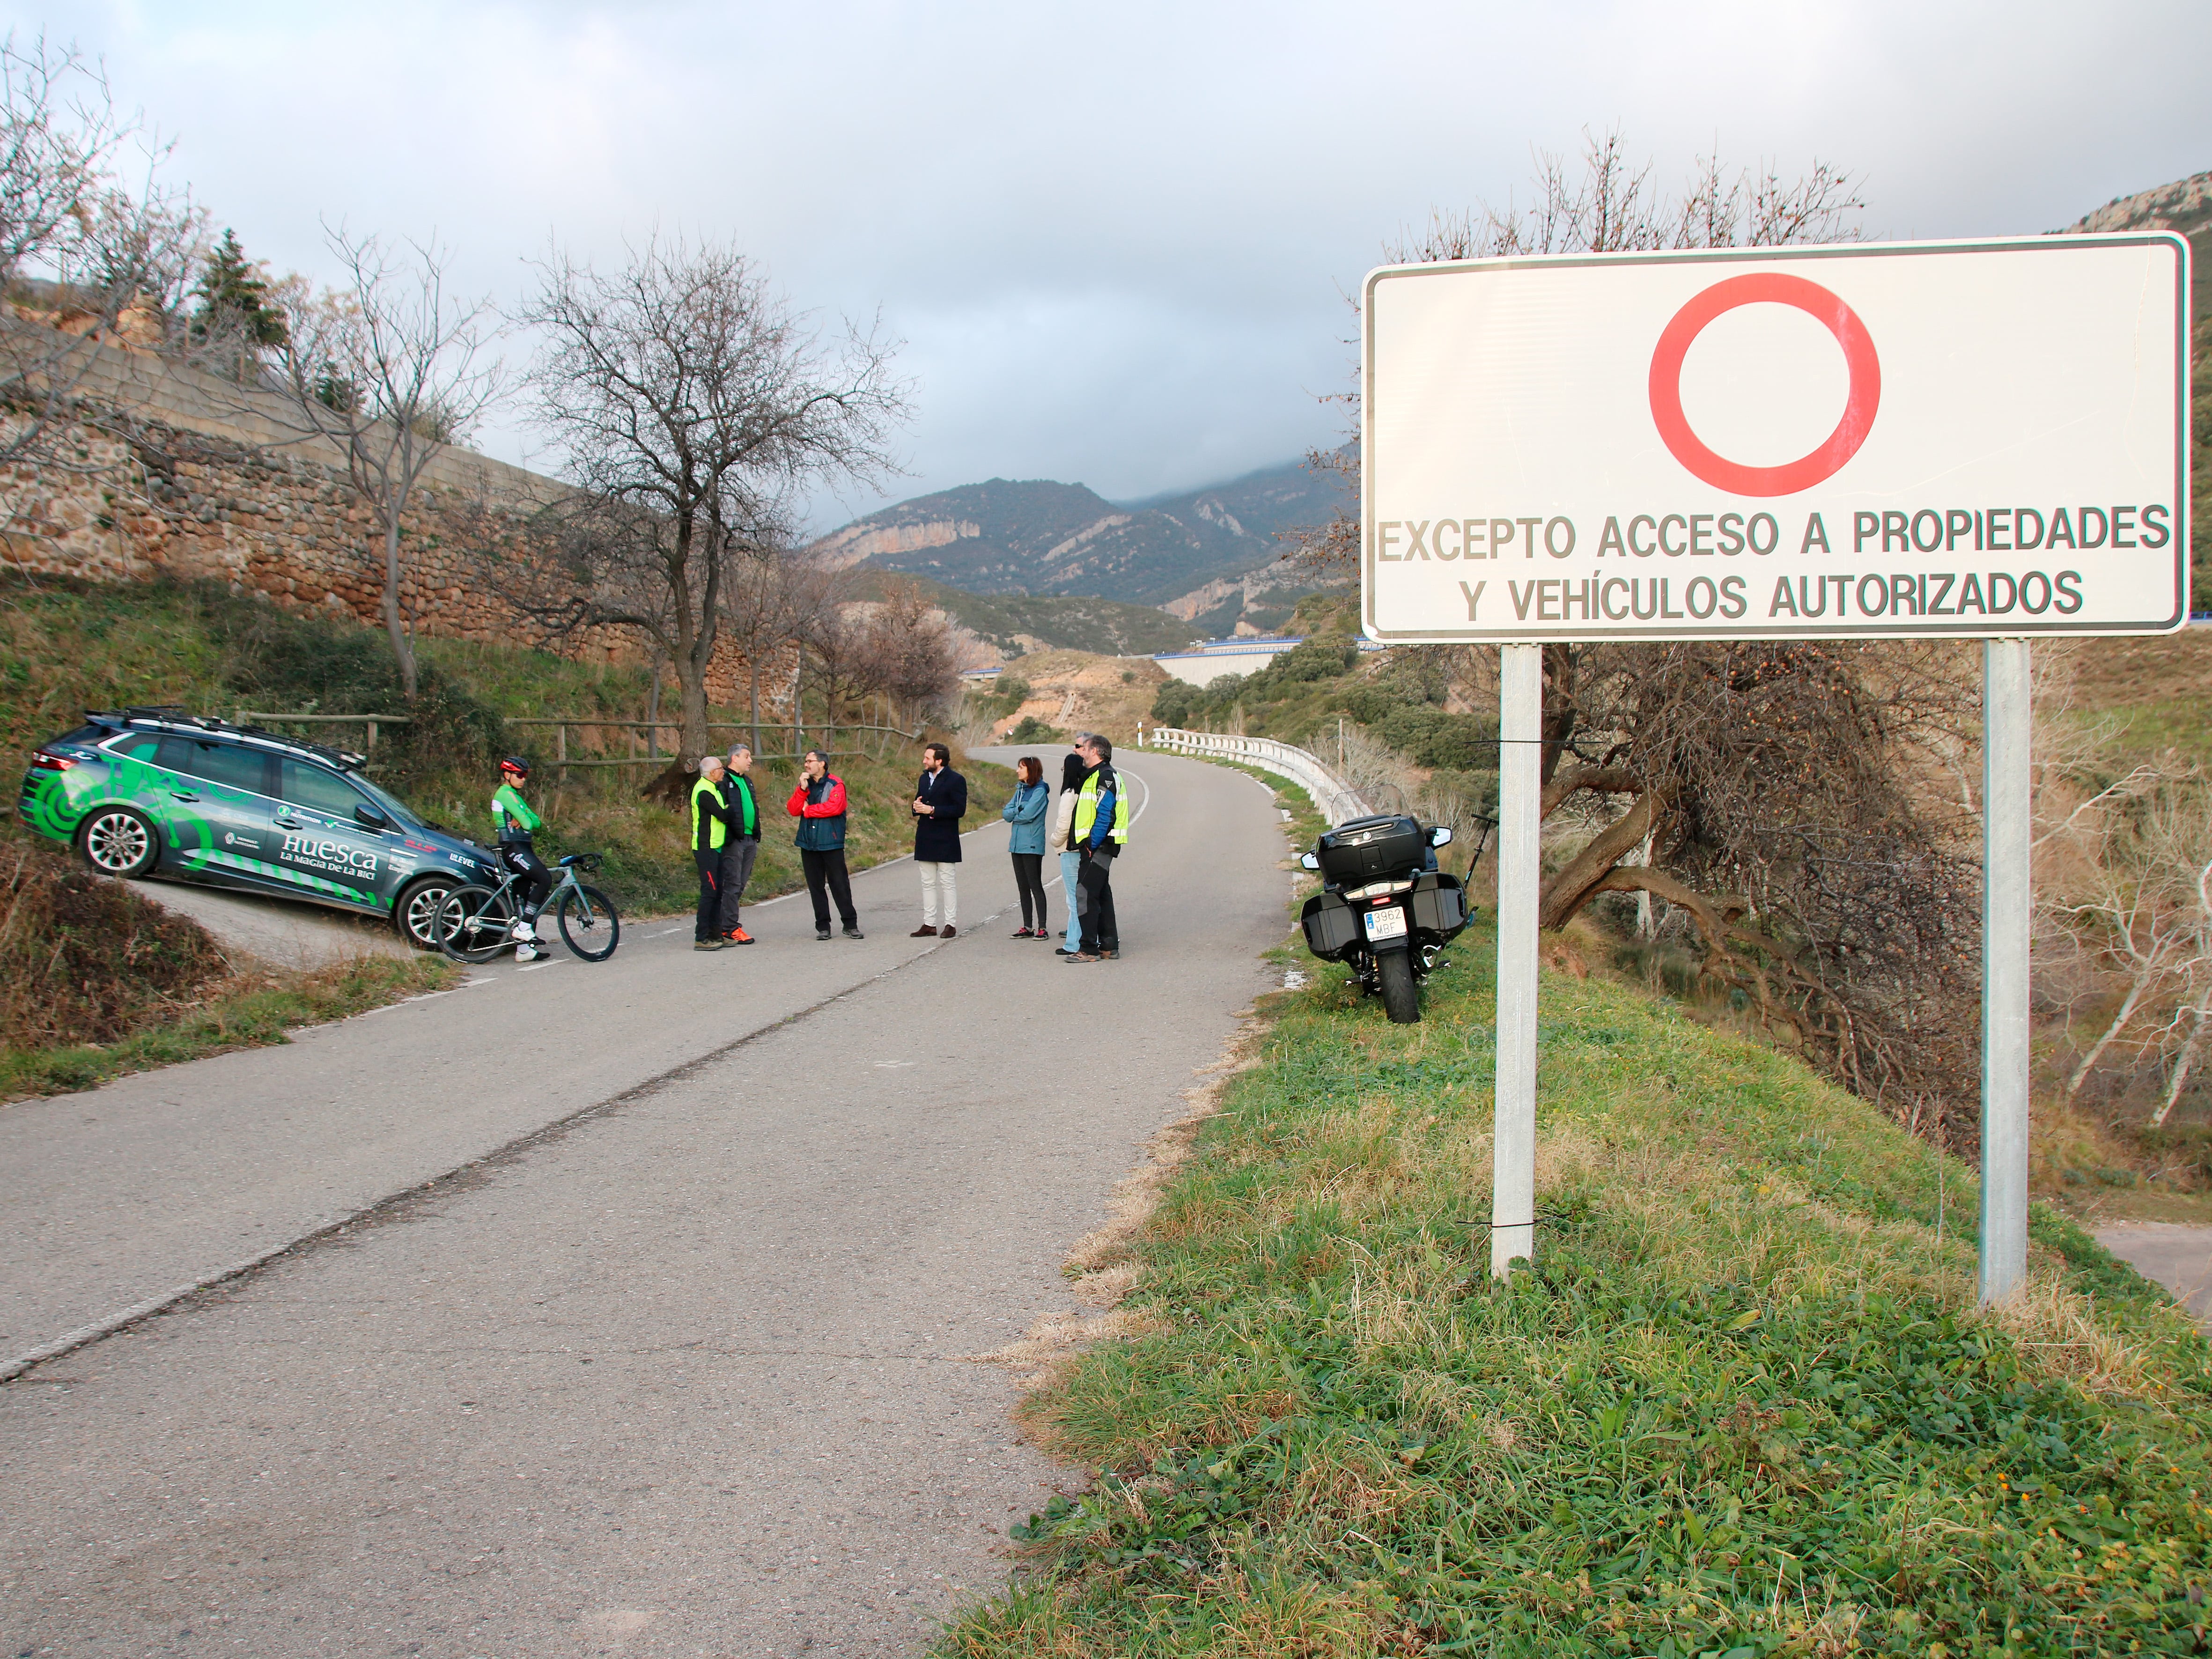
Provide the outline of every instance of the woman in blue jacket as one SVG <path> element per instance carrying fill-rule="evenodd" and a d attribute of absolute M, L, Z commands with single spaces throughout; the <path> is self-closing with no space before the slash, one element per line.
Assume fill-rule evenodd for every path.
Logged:
<path fill-rule="evenodd" d="M 1024 757 L 1017 762 L 1018 787 L 1002 810 L 1001 817 L 1012 825 L 1010 848 L 1023 914 L 1023 925 L 1011 935 L 1015 939 L 1050 937 L 1042 873 L 1046 837 L 1045 817 L 1051 793 L 1043 782 L 1042 763 L 1036 757 Z"/>

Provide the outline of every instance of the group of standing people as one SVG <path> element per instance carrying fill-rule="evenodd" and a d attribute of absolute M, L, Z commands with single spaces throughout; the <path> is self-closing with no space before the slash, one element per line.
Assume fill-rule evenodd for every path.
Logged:
<path fill-rule="evenodd" d="M 1085 734 L 1064 761 L 1056 803 L 1044 781 L 1042 763 L 1036 757 L 1024 757 L 1017 762 L 1018 788 L 1001 812 L 1012 827 L 1011 854 L 1024 921 L 1012 938 L 1050 938 L 1042 868 L 1048 853 L 1058 854 L 1068 923 L 1056 954 L 1072 964 L 1119 959 L 1120 944 L 1111 885 L 1114 860 L 1127 844 L 1129 816 L 1127 795 L 1112 763 L 1112 744 L 1103 737 Z"/>
<path fill-rule="evenodd" d="M 700 883 L 694 950 L 713 951 L 756 942 L 741 925 L 741 902 L 756 863 L 761 836 L 760 804 L 750 773 L 753 757 L 749 745 L 739 742 L 725 757 L 704 757 L 690 797 L 690 839 Z M 827 753 L 816 749 L 803 757 L 800 780 L 785 805 L 787 815 L 800 820 L 796 840 L 815 914 L 818 939 L 830 939 L 830 899 L 834 896 L 846 938 L 862 939 L 844 856 L 847 806 L 844 783 L 829 774 Z"/>
<path fill-rule="evenodd" d="M 1012 860 L 1024 921 L 1014 939 L 1050 938 L 1042 867 L 1048 852 L 1058 854 L 1067 902 L 1067 927 L 1056 955 L 1073 963 L 1118 959 L 1120 945 L 1111 884 L 1114 861 L 1128 842 L 1129 805 L 1109 738 L 1086 733 L 1065 759 L 1056 804 L 1036 756 L 1019 759 L 1017 789 L 1001 812 L 1012 827 Z M 757 856 L 762 825 L 749 744 L 738 743 L 726 756 L 704 757 L 690 796 L 690 838 L 700 882 L 694 950 L 713 951 L 755 942 L 741 924 L 740 906 Z M 847 939 L 862 939 L 845 859 L 848 799 L 844 781 L 830 774 L 825 751 L 809 750 L 785 811 L 799 822 L 797 842 L 820 941 L 830 939 L 832 901 Z M 961 820 L 969 806 L 966 781 L 951 766 L 949 747 L 935 741 L 924 747 L 924 767 L 909 806 L 915 823 L 915 858 L 921 881 L 923 916 L 913 936 L 956 937 Z"/>

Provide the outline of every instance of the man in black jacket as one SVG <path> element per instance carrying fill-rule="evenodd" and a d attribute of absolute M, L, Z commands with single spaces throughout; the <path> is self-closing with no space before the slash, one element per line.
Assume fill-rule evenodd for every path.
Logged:
<path fill-rule="evenodd" d="M 912 936 L 954 938 L 957 929 L 957 872 L 962 856 L 958 823 L 968 804 L 965 780 L 950 767 L 949 748 L 934 741 L 924 747 L 924 769 L 911 807 L 915 819 L 915 857 L 921 874 L 924 919 Z M 937 925 L 941 896 L 944 925 Z"/>
<path fill-rule="evenodd" d="M 739 743 L 731 750 L 721 789 L 727 813 L 726 842 L 722 847 L 719 875 L 720 895 L 719 928 L 723 938 L 740 946 L 755 942 L 740 924 L 740 906 L 753 869 L 760 843 L 759 805 L 748 775 L 753 758 L 749 744 Z"/>

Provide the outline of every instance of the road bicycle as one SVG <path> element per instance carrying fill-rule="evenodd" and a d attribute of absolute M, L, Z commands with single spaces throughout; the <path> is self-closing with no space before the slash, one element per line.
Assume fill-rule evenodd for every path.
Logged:
<path fill-rule="evenodd" d="M 439 912 L 437 929 L 442 951 L 457 962 L 483 963 L 516 943 L 511 933 L 520 913 L 516 889 L 524 878 L 512 870 L 495 888 L 475 883 L 455 889 Z M 557 862 L 561 875 L 544 907 L 555 915 L 562 939 L 574 954 L 587 962 L 604 962 L 614 953 L 619 940 L 620 920 L 614 903 L 602 890 L 580 883 L 577 872 L 595 873 L 604 857 L 596 852 L 564 854 Z"/>

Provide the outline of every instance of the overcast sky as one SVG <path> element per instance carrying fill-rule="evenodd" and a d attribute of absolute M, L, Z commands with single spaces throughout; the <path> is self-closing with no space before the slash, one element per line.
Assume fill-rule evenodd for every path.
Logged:
<path fill-rule="evenodd" d="M 734 240 L 796 301 L 832 320 L 882 313 L 916 389 L 903 477 L 812 504 L 817 529 L 887 501 L 995 476 L 1079 480 L 1115 499 L 1194 486 L 1282 460 L 1338 433 L 1341 414 L 1316 398 L 1349 382 L 1349 293 L 1388 240 L 1431 213 L 1525 191 L 1532 149 L 1576 149 L 1584 129 L 1620 125 L 1634 150 L 1676 176 L 1702 151 L 1797 172 L 1820 158 L 1861 176 L 1870 235 L 1905 237 L 2043 232 L 2110 200 L 2212 167 L 2204 65 L 2212 60 L 2212 4 L 2179 3 L 1878 3 L 1248 4 L 717 4 L 379 0 L 375 5 L 147 0 L 29 7 L 0 2 L 20 35 L 40 30 L 105 58 L 116 95 L 179 140 L 170 169 L 275 270 L 330 276 L 318 220 L 448 240 L 470 283 L 514 303 L 549 237 L 603 264 L 658 228 Z M 550 463 L 514 415 L 482 437 L 503 459 Z"/>

